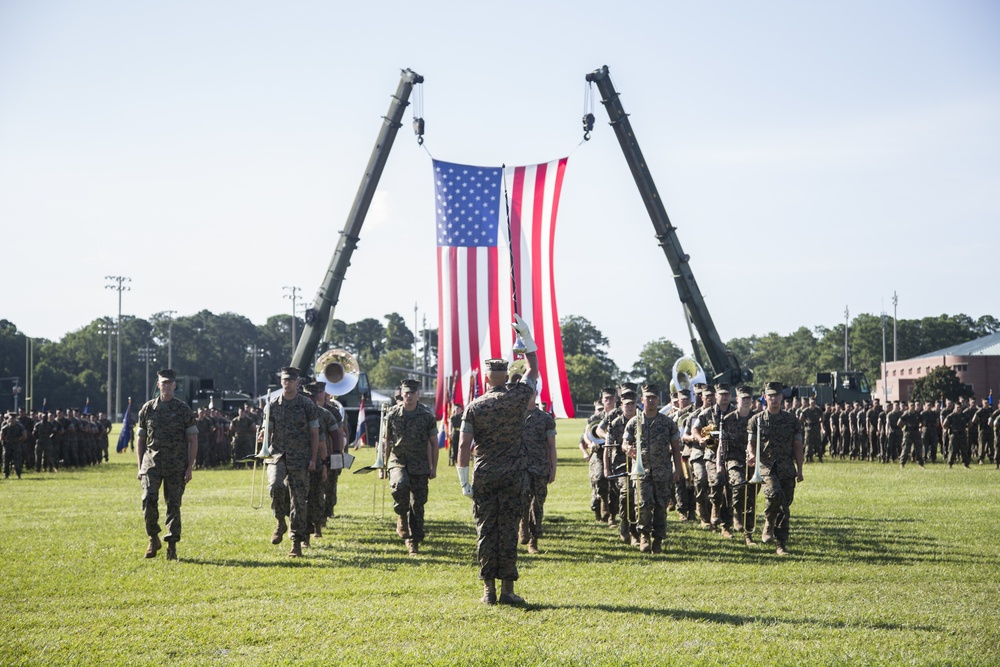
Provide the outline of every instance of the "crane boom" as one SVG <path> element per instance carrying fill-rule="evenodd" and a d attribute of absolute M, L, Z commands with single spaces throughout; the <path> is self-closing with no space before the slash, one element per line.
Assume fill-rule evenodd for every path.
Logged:
<path fill-rule="evenodd" d="M 697 330 L 715 372 L 714 380 L 735 384 L 749 380 L 752 376 L 748 369 L 743 369 L 735 355 L 722 343 L 689 264 L 690 257 L 682 249 L 674 227 L 671 223 L 623 107 L 611 80 L 608 67 L 605 66 L 585 76 L 587 81 L 596 85 L 602 97 L 602 102 L 610 118 L 610 124 L 614 130 L 654 227 L 656 239 L 666 256 L 671 268 L 679 296 Z"/>
<path fill-rule="evenodd" d="M 423 82 L 423 77 L 409 69 L 401 70 L 400 81 L 379 133 L 368 164 L 332 259 L 311 308 L 306 311 L 304 328 L 293 354 L 291 365 L 300 368 L 305 374 L 309 371 L 323 333 L 332 318 L 333 309 L 339 300 L 340 290 L 353 252 L 357 247 L 360 232 L 398 130 L 413 86 Z"/>

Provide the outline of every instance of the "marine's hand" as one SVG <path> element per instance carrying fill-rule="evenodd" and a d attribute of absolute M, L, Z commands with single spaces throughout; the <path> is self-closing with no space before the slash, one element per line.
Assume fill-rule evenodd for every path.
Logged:
<path fill-rule="evenodd" d="M 537 345 L 533 340 L 531 332 L 527 324 L 516 312 L 514 316 L 515 320 L 512 324 L 512 326 L 519 336 L 524 344 L 526 353 L 532 353 L 537 351 Z"/>

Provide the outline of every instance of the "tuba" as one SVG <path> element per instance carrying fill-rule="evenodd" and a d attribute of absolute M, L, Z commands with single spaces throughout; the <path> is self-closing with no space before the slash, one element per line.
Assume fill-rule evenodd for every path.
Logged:
<path fill-rule="evenodd" d="M 706 377 L 705 372 L 698 362 L 693 358 L 684 356 L 678 359 L 674 364 L 672 370 L 672 378 L 670 384 L 671 392 L 691 389 L 693 385 L 706 382 Z"/>
<path fill-rule="evenodd" d="M 355 356 L 343 349 L 332 349 L 322 354 L 317 360 L 314 371 L 317 381 L 326 383 L 326 393 L 332 396 L 341 396 L 351 391 L 358 382 L 360 369 L 359 364 Z"/>

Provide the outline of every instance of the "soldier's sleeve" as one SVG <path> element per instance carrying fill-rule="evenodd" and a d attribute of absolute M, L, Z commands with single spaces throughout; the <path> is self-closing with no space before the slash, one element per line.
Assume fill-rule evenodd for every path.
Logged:
<path fill-rule="evenodd" d="M 474 424 L 475 418 L 475 413 L 473 405 L 470 404 L 465 410 L 461 424 L 460 432 L 466 433 L 475 434 Z"/>
<path fill-rule="evenodd" d="M 147 434 L 146 426 L 147 420 L 147 410 L 148 402 L 140 408 L 137 420 L 138 429 L 137 432 L 137 437 L 145 437 Z"/>
<path fill-rule="evenodd" d="M 319 429 L 319 416 L 318 409 L 314 402 L 307 399 L 305 412 L 309 429 Z"/>
<path fill-rule="evenodd" d="M 426 434 L 428 438 L 437 438 L 438 430 L 437 426 L 437 422 L 433 414 L 428 410 L 426 414 L 427 416 L 427 427 Z"/>
<path fill-rule="evenodd" d="M 623 442 L 628 443 L 634 443 L 635 439 L 635 432 L 636 418 L 632 417 L 625 426 L 623 438 Z"/>
<path fill-rule="evenodd" d="M 557 434 L 556 427 L 555 419 L 548 413 L 544 413 L 546 418 L 546 436 L 554 436 Z"/>
<path fill-rule="evenodd" d="M 185 405 L 183 413 L 185 429 L 185 434 L 188 435 L 197 434 L 199 431 L 196 422 L 193 410 L 186 404 Z"/>
<path fill-rule="evenodd" d="M 796 419 L 793 435 L 793 440 L 798 440 L 800 441 L 804 439 L 804 432 L 802 423 Z"/>

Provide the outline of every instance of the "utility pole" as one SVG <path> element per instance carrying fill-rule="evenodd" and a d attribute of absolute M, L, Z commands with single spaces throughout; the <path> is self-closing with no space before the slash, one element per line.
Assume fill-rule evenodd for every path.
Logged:
<path fill-rule="evenodd" d="M 145 362 L 145 397 L 143 402 L 150 400 L 150 388 L 149 365 L 150 361 L 155 361 L 155 349 L 147 346 L 138 350 L 139 356 L 139 360 Z"/>
<path fill-rule="evenodd" d="M 849 345 L 848 341 L 849 327 L 849 308 L 845 305 L 845 328 L 844 351 L 844 370 L 849 371 Z"/>
<path fill-rule="evenodd" d="M 897 349 L 897 314 L 898 296 L 894 290 L 893 299 L 892 298 L 894 310 L 893 319 L 893 351 L 894 349 L 893 358 L 894 362 L 898 360 Z"/>
<path fill-rule="evenodd" d="M 102 318 L 102 320 L 98 325 L 99 333 L 107 335 L 108 342 L 107 349 L 107 357 L 108 361 L 107 373 L 106 410 L 105 414 L 109 417 L 113 416 L 112 409 L 112 381 L 111 377 L 112 371 L 112 360 L 111 343 L 114 327 L 113 318 Z"/>
<path fill-rule="evenodd" d="M 292 300 L 291 340 L 292 344 L 292 354 L 294 355 L 297 343 L 296 336 L 296 317 L 297 295 L 301 290 L 301 288 L 296 286 L 283 286 L 282 290 L 286 290 L 290 293 L 283 295 L 283 298 Z"/>
<path fill-rule="evenodd" d="M 111 282 L 106 285 L 106 289 L 111 289 L 117 291 L 118 295 L 118 314 L 116 335 L 117 339 L 116 368 L 116 381 L 115 414 L 116 419 L 121 419 L 121 355 L 122 337 L 121 333 L 122 313 L 122 291 L 130 291 L 130 287 L 123 283 L 131 282 L 131 278 L 123 276 L 106 276 L 105 279 Z"/>

